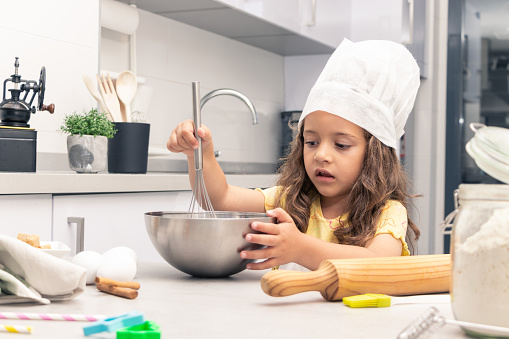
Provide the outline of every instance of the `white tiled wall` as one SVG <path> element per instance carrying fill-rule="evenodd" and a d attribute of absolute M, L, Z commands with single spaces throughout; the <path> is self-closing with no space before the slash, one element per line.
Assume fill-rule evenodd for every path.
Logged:
<path fill-rule="evenodd" d="M 259 125 L 251 125 L 251 114 L 239 99 L 228 96 L 217 97 L 208 102 L 203 109 L 203 121 L 213 132 L 215 149 L 221 149 L 223 161 L 243 161 L 274 162 L 278 156 L 281 130 L 279 112 L 284 110 L 284 57 L 259 49 L 147 12 L 140 10 L 140 22 L 137 34 L 137 75 L 145 80 L 144 86 L 152 87 L 153 93 L 147 114 L 151 125 L 150 149 L 165 149 L 166 140 L 172 130 L 181 120 L 192 118 L 191 81 L 201 81 L 201 95 L 218 88 L 233 88 L 243 93 L 251 99 L 259 114 Z M 45 66 L 47 71 L 47 85 L 45 104 L 55 103 L 56 109 L 53 116 L 46 112 L 37 112 L 28 123 L 38 131 L 38 163 L 48 153 L 66 153 L 66 136 L 59 133 L 58 129 L 66 114 L 97 106 L 83 83 L 82 73 L 94 78 L 99 69 L 118 73 L 129 68 L 129 36 L 99 27 L 100 0 L 54 0 L 50 1 L 26 0 L 0 2 L 0 39 L 2 46 L 0 57 L 0 80 L 9 77 L 14 71 L 14 57 L 20 57 L 20 73 L 23 79 L 38 80 L 41 66 Z M 62 170 L 68 170 L 64 161 Z"/>
<path fill-rule="evenodd" d="M 324 67 L 330 57 L 330 54 L 325 54 L 321 55 L 285 56 L 285 110 L 289 111 L 302 110 L 304 106 L 310 91 Z"/>
<path fill-rule="evenodd" d="M 65 115 L 96 104 L 89 94 L 81 79 L 82 73 L 94 73 L 98 68 L 99 12 L 99 0 L 55 0 L 49 1 L 27 0 L 1 1 L 0 6 L 0 40 L 2 44 L 0 56 L 0 77 L 2 81 L 14 73 L 14 58 L 19 57 L 19 74 L 26 80 L 38 80 L 42 66 L 46 66 L 47 78 L 44 104 L 55 103 L 55 112 L 52 116 L 47 112 L 38 112 L 32 115 L 29 124 L 38 131 L 38 152 L 66 152 L 65 136 L 57 132 Z M 32 105 L 37 106 L 37 96 Z"/>
<path fill-rule="evenodd" d="M 202 109 L 202 122 L 212 130 L 215 148 L 221 150 L 221 161 L 240 161 L 275 162 L 278 155 L 280 139 L 280 123 L 279 112 L 284 109 L 284 57 L 237 42 L 139 9 L 140 21 L 136 36 L 137 54 L 137 75 L 145 80 L 144 86 L 150 86 L 153 91 L 152 100 L 147 114 L 151 127 L 150 147 L 164 149 L 170 132 L 177 124 L 185 119 L 192 119 L 192 104 L 191 81 L 201 82 L 201 96 L 217 88 L 232 88 L 246 95 L 253 103 L 259 115 L 259 125 L 251 125 L 251 115 L 244 103 L 235 97 L 222 96 L 211 99 Z M 102 28 L 101 45 L 101 69 L 119 73 L 129 65 L 129 41 L 126 35 Z M 133 110 L 138 109 L 135 104 Z"/>

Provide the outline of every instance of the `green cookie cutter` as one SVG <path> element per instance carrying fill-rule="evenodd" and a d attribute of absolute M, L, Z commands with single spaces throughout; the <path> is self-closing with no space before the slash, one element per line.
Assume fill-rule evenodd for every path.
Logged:
<path fill-rule="evenodd" d="M 121 329 L 116 332 L 117 333 L 116 338 L 119 339 L 161 339 L 161 333 L 159 325 L 157 323 L 150 321 L 143 322 L 145 323 Z"/>

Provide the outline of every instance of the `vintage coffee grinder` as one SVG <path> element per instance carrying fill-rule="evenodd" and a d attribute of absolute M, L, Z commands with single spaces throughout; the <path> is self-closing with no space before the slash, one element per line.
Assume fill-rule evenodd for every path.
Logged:
<path fill-rule="evenodd" d="M 23 80 L 18 73 L 19 63 L 18 56 L 15 59 L 15 73 L 4 81 L 3 92 L 3 99 L 0 105 L 0 171 L 21 172 L 36 172 L 36 151 L 37 133 L 28 123 L 32 113 L 36 113 L 36 110 L 54 112 L 54 103 L 47 106 L 43 104 L 45 90 L 46 76 L 45 66 L 41 68 L 39 82 L 32 80 Z M 10 98 L 6 98 L 7 87 L 9 83 L 14 87 L 7 90 L 10 92 Z M 38 97 L 37 108 L 32 105 L 37 93 Z"/>

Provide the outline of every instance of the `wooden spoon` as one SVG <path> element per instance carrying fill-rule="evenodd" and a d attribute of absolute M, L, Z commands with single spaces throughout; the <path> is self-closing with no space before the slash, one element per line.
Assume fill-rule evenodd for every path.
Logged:
<path fill-rule="evenodd" d="M 123 121 L 131 122 L 131 111 L 130 106 L 133 99 L 136 93 L 137 89 L 137 81 L 136 77 L 132 72 L 128 71 L 123 71 L 118 75 L 116 82 L 116 89 L 117 95 L 120 100 L 125 106 L 125 114 L 122 115 Z"/>
<path fill-rule="evenodd" d="M 96 100 L 99 103 L 101 110 L 107 114 L 110 121 L 113 121 L 113 119 L 103 100 L 99 91 L 95 85 L 90 77 L 84 74 L 83 73 L 82 78 L 86 86 L 90 93 Z"/>

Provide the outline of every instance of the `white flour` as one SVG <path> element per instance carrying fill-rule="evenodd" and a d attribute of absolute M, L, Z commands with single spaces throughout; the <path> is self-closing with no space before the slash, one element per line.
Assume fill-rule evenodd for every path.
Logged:
<path fill-rule="evenodd" d="M 454 250 L 453 281 L 452 288 L 453 308 L 455 317 L 459 320 L 499 326 L 509 327 L 509 208 L 495 209 L 488 221 L 481 226 L 478 232 L 470 236 L 461 244 L 456 240 Z M 471 219 L 470 223 L 476 221 Z"/>

